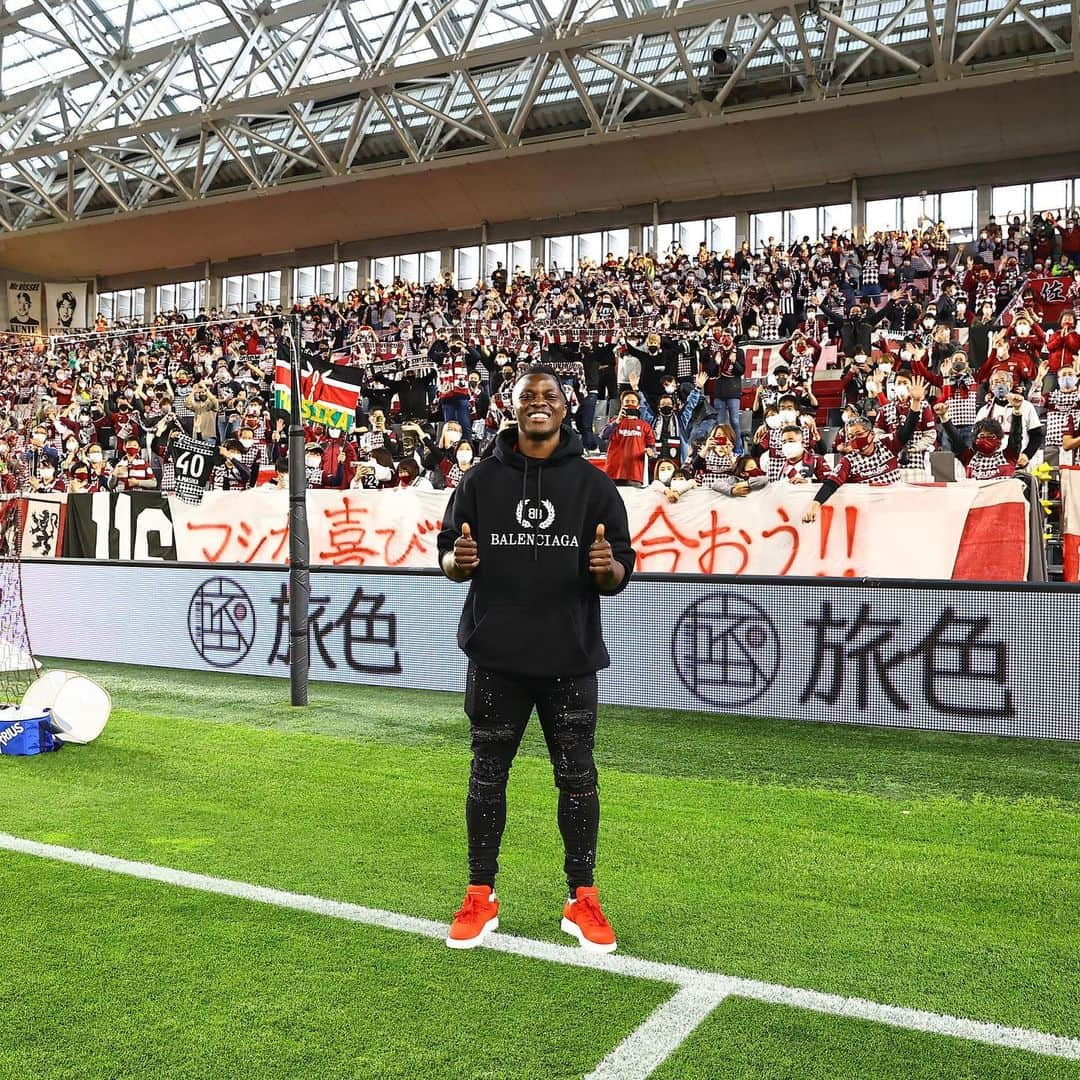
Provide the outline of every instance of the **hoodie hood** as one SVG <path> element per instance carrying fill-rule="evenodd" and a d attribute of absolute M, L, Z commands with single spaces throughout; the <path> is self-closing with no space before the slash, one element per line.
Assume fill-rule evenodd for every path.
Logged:
<path fill-rule="evenodd" d="M 526 458 L 518 449 L 519 433 L 518 427 L 515 423 L 497 434 L 493 450 L 494 456 L 502 463 L 524 472 L 527 467 L 541 465 L 545 468 L 554 467 L 570 459 L 580 458 L 583 452 L 583 445 L 579 434 L 565 424 L 560 428 L 560 443 L 550 457 L 541 461 Z"/>

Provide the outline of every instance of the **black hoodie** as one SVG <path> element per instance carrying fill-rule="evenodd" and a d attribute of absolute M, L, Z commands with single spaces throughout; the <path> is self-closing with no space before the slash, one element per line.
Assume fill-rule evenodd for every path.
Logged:
<path fill-rule="evenodd" d="M 611 663 L 601 634 L 599 592 L 588 568 L 589 548 L 601 523 L 616 558 L 626 570 L 619 592 L 629 582 L 635 561 L 625 507 L 617 489 L 607 475 L 583 458 L 580 437 L 564 426 L 559 446 L 547 460 L 528 459 L 517 449 L 518 429 L 513 425 L 498 434 L 493 454 L 468 469 L 449 501 L 438 541 L 440 564 L 467 522 L 478 547 L 479 565 L 472 579 L 459 624 L 458 645 L 480 667 L 533 678 L 592 674 Z"/>

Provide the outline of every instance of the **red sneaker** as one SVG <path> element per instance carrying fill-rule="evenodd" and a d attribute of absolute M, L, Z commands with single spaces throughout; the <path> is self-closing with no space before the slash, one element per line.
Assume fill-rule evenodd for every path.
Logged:
<path fill-rule="evenodd" d="M 565 906 L 561 925 L 562 931 L 577 937 L 583 949 L 590 952 L 601 953 L 610 953 L 616 951 L 617 943 L 613 929 L 601 910 L 598 899 L 598 889 L 594 887 L 578 887 L 574 899 L 568 901 Z"/>
<path fill-rule="evenodd" d="M 499 904 L 495 894 L 488 885 L 469 885 L 461 908 L 455 914 L 445 943 L 448 947 L 458 949 L 471 949 L 482 944 L 487 934 L 498 928 L 498 914 Z"/>

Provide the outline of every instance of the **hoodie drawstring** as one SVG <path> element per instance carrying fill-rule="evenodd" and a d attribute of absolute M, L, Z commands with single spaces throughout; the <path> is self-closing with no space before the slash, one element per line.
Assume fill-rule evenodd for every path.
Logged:
<path fill-rule="evenodd" d="M 529 459 L 522 454 L 524 462 L 521 508 L 521 514 L 527 513 L 527 480 L 529 464 Z M 543 465 L 539 464 L 537 471 L 537 505 L 538 511 L 542 506 L 542 477 Z M 534 562 L 538 560 L 538 546 L 534 543 Z M 526 524 L 532 524 L 526 517 Z"/>
<path fill-rule="evenodd" d="M 537 476 L 537 503 L 538 511 L 542 510 L 542 480 L 543 464 L 538 465 Z M 538 561 L 538 545 L 534 544 L 534 562 Z"/>

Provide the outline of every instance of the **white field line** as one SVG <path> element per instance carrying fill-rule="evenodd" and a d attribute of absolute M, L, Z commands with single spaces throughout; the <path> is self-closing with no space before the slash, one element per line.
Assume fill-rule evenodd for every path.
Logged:
<path fill-rule="evenodd" d="M 674 1053 L 697 1027 L 727 996 L 711 983 L 686 985 L 653 1012 L 650 1017 L 609 1053 L 600 1064 L 585 1080 L 644 1080 L 669 1057 Z"/>
<path fill-rule="evenodd" d="M 728 995 L 863 1020 L 1080 1061 L 1080 1039 L 973 1020 L 741 978 L 617 954 L 597 955 L 569 946 L 497 933 L 488 938 L 484 947 L 520 956 L 691 988 L 706 996 L 686 995 L 675 1009 L 689 1014 L 688 1002 L 714 999 L 714 1006 Z M 448 928 L 445 923 L 327 899 L 29 840 L 0 833 L 0 849 L 161 883 L 326 916 L 442 940 Z"/>

